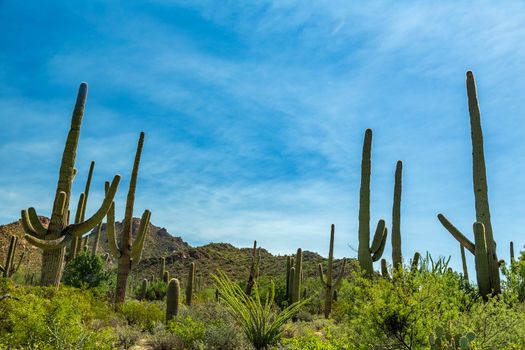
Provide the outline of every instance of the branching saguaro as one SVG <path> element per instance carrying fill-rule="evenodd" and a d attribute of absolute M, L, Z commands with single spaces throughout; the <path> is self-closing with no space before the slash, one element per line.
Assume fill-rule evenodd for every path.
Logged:
<path fill-rule="evenodd" d="M 475 201 L 476 220 L 475 229 L 475 235 L 476 243 L 473 243 L 464 235 L 451 223 L 447 220 L 443 214 L 438 214 L 438 219 L 451 234 L 455 238 L 470 252 L 476 256 L 476 269 L 479 289 L 482 295 L 486 296 L 487 290 L 492 294 L 496 295 L 501 293 L 501 288 L 499 272 L 499 265 L 496 252 L 496 243 L 494 239 L 490 216 L 487 180 L 484 152 L 483 137 L 479 107 L 476 92 L 476 86 L 473 72 L 467 71 L 466 82 L 471 131 L 472 148 L 473 182 Z M 486 250 L 488 270 L 483 267 L 478 268 L 478 263 L 484 264 L 485 260 L 478 256 L 480 249 L 483 249 L 482 245 L 486 245 Z M 485 243 L 481 242 L 482 240 L 481 234 L 482 230 Z M 480 284 L 480 277 L 482 280 Z"/>
<path fill-rule="evenodd" d="M 117 174 L 113 180 L 100 207 L 89 219 L 83 220 L 69 225 L 69 205 L 71 197 L 71 188 L 75 173 L 75 161 L 84 109 L 88 88 L 86 83 L 82 83 L 79 88 L 77 98 L 72 117 L 71 126 L 67 138 L 62 158 L 51 218 L 47 228 L 42 225 L 34 208 L 30 208 L 21 212 L 21 219 L 27 241 L 35 246 L 44 249 L 42 263 L 41 284 L 58 286 L 61 278 L 63 265 L 65 247 L 75 238 L 80 238 L 99 224 L 110 209 L 121 177 Z"/>
<path fill-rule="evenodd" d="M 123 220 L 122 235 L 120 244 L 117 243 L 115 228 L 115 206 L 113 202 L 107 216 L 107 226 L 108 244 L 111 254 L 118 260 L 117 281 L 115 299 L 115 307 L 118 309 L 125 300 L 128 276 L 132 268 L 140 262 L 145 239 L 148 229 L 151 214 L 149 210 L 145 210 L 142 216 L 138 230 L 134 241 L 132 243 L 132 230 L 133 210 L 138 173 L 145 133 L 141 132 L 138 143 L 128 191 L 124 221 Z"/>
<path fill-rule="evenodd" d="M 371 161 L 372 130 L 368 128 L 365 133 L 362 156 L 360 196 L 359 209 L 359 226 L 358 231 L 359 235 L 358 258 L 361 269 L 365 271 L 368 276 L 373 275 L 373 262 L 378 261 L 382 256 L 386 242 L 387 235 L 387 231 L 384 220 L 379 220 L 371 247 L 370 244 L 370 193 Z"/>
<path fill-rule="evenodd" d="M 335 282 L 333 282 L 333 259 L 334 243 L 335 227 L 332 223 L 331 227 L 329 248 L 328 263 L 326 279 L 323 272 L 323 268 L 321 263 L 318 264 L 319 274 L 321 283 L 324 288 L 325 292 L 325 299 L 324 314 L 325 318 L 329 318 L 331 311 L 332 307 L 332 303 L 334 296 L 342 281 L 343 276 L 345 271 L 346 259 L 343 259 L 342 265 L 340 273 Z"/>

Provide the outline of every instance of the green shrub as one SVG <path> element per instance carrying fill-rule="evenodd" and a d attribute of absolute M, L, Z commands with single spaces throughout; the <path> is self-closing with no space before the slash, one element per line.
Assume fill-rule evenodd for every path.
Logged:
<path fill-rule="evenodd" d="M 131 300 L 126 302 L 122 305 L 121 312 L 124 317 L 125 317 L 129 324 L 139 326 L 143 330 L 151 332 L 157 323 L 162 322 L 165 318 L 165 313 L 163 308 L 156 303 L 154 303 L 143 301 Z"/>
<path fill-rule="evenodd" d="M 84 287 L 92 288 L 97 287 L 109 280 L 109 274 L 105 269 L 105 264 L 102 259 L 98 256 L 83 252 L 66 265 L 63 276 L 63 284 L 79 288 Z"/>
<path fill-rule="evenodd" d="M 146 300 L 153 301 L 160 301 L 164 299 L 166 295 L 167 289 L 167 283 L 161 280 L 157 280 L 149 284 L 144 297 Z"/>
<path fill-rule="evenodd" d="M 195 342 L 203 341 L 205 334 L 205 323 L 195 320 L 189 315 L 183 318 L 176 318 L 170 321 L 167 326 L 167 330 L 181 339 L 183 344 L 185 348 L 191 348 Z"/>
<path fill-rule="evenodd" d="M 0 338 L 3 344 L 9 348 L 66 349 L 109 349 L 113 347 L 115 340 L 108 326 L 114 316 L 113 312 L 107 304 L 99 299 L 90 291 L 77 289 L 65 286 L 58 289 L 51 287 L 35 287 L 29 288 L 19 287 L 15 288 L 9 284 L 3 284 L 0 288 L 0 293 L 4 294 L 9 293 L 20 300 L 8 299 L 1 302 L 0 323 Z"/>

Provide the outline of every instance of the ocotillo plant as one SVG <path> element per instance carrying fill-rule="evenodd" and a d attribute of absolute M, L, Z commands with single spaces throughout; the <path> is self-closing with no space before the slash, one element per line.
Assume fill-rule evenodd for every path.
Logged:
<path fill-rule="evenodd" d="M 490 215 L 488 195 L 487 179 L 484 155 L 483 136 L 482 130 L 474 76 L 472 72 L 468 70 L 466 80 L 466 84 L 468 100 L 468 105 L 470 117 L 472 148 L 473 170 L 473 182 L 475 201 L 476 221 L 484 225 L 485 231 L 488 266 L 488 279 L 489 289 L 493 294 L 497 294 L 501 293 L 501 289 L 499 271 L 499 266 L 496 251 L 496 243 L 494 239 Z M 445 227 L 467 250 L 474 254 L 474 248 L 469 240 L 458 230 L 440 213 L 437 217 Z"/>
<path fill-rule="evenodd" d="M 253 245 L 251 261 L 250 272 L 246 289 L 246 294 L 250 296 L 256 279 L 257 278 L 259 273 L 260 253 L 260 247 L 258 250 L 257 245 L 257 241 L 255 240 Z"/>
<path fill-rule="evenodd" d="M 138 143 L 132 171 L 126 204 L 125 215 L 123 223 L 122 234 L 120 245 L 117 243 L 115 229 L 115 206 L 113 202 L 107 216 L 107 226 L 108 244 L 111 254 L 118 260 L 117 281 L 115 299 L 115 305 L 118 309 L 125 299 L 126 293 L 127 280 L 131 269 L 140 262 L 145 239 L 148 229 L 151 214 L 149 210 L 145 210 L 140 221 L 140 224 L 134 241 L 132 243 L 132 230 L 133 210 L 136 186 L 141 155 L 144 139 L 144 133 L 141 132 Z"/>
<path fill-rule="evenodd" d="M 65 247 L 70 243 L 72 239 L 81 237 L 99 224 L 107 213 L 115 195 L 121 177 L 116 174 L 99 209 L 90 218 L 74 224 L 69 225 L 69 205 L 71 197 L 71 189 L 75 171 L 75 160 L 87 92 L 87 83 L 82 83 L 79 89 L 70 127 L 62 157 L 55 197 L 50 222 L 47 228 L 42 225 L 34 208 L 21 211 L 22 223 L 25 233 L 25 237 L 28 242 L 44 250 L 42 259 L 41 280 L 41 285 L 54 285 L 58 286 L 61 279 Z"/>
<path fill-rule="evenodd" d="M 96 162 L 92 161 L 89 169 L 88 176 L 86 182 L 84 191 L 80 196 L 77 207 L 77 211 L 75 217 L 75 223 L 78 223 L 84 221 L 87 204 L 92 176 L 94 168 L 95 163 Z M 82 245 L 82 237 L 76 237 L 72 239 L 72 240 L 69 252 L 69 256 L 67 257 L 67 261 L 70 261 L 76 257 L 80 253 Z"/>
<path fill-rule="evenodd" d="M 299 248 L 296 255 L 295 260 L 295 267 L 292 274 L 293 276 L 293 282 L 291 290 L 291 304 L 299 301 L 300 299 L 302 271 L 302 250 L 303 249 Z"/>
<path fill-rule="evenodd" d="M 359 235 L 358 258 L 360 266 L 366 273 L 370 277 L 373 273 L 373 262 L 378 261 L 381 257 L 386 243 L 387 231 L 384 220 L 379 220 L 371 248 L 369 245 L 370 237 L 370 188 L 371 166 L 371 158 L 372 130 L 368 128 L 365 132 L 362 155 L 360 195 L 359 210 Z"/>
<path fill-rule="evenodd" d="M 465 250 L 464 246 L 460 244 L 460 251 L 461 255 L 463 272 L 463 276 L 464 280 L 469 281 L 468 271 L 466 259 L 465 254 Z"/>
<path fill-rule="evenodd" d="M 332 223 L 331 227 L 329 248 L 328 263 L 326 278 L 324 277 L 322 264 L 320 262 L 318 266 L 320 279 L 321 283 L 324 288 L 325 292 L 325 299 L 324 314 L 325 318 L 329 318 L 331 312 L 333 296 L 334 294 L 341 284 L 344 273 L 346 263 L 346 259 L 343 259 L 341 270 L 339 275 L 334 284 L 333 281 L 333 261 L 334 239 L 335 228 Z"/>
<path fill-rule="evenodd" d="M 396 165 L 395 176 L 394 194 L 392 214 L 392 235 L 391 239 L 392 247 L 392 259 L 394 270 L 402 267 L 401 233 L 400 227 L 401 209 L 402 180 L 402 162 L 398 161 Z"/>
<path fill-rule="evenodd" d="M 172 278 L 169 282 L 167 290 L 166 299 L 166 321 L 168 322 L 176 316 L 177 316 L 179 309 L 179 305 L 180 285 L 178 279 Z"/>
<path fill-rule="evenodd" d="M 194 285 L 195 281 L 195 263 L 191 262 L 190 267 L 188 275 L 188 280 L 186 286 L 186 305 L 191 306 L 192 302 L 192 298 Z"/>
<path fill-rule="evenodd" d="M 5 262 L 4 266 L 0 266 L 0 273 L 1 271 L 4 278 L 9 278 L 13 274 L 15 269 L 14 266 L 14 258 L 19 239 L 15 236 L 11 236 L 8 251 Z"/>

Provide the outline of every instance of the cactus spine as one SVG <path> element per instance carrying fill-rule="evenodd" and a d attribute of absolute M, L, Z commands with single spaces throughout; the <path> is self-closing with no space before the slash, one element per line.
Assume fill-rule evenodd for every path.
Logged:
<path fill-rule="evenodd" d="M 246 294 L 249 295 L 251 294 L 255 281 L 259 274 L 260 252 L 260 248 L 257 248 L 257 241 L 255 240 L 253 245 L 251 261 L 251 264 L 249 277 L 246 289 Z"/>
<path fill-rule="evenodd" d="M 192 297 L 195 280 L 195 263 L 191 262 L 190 267 L 188 275 L 188 279 L 186 287 L 186 305 L 191 306 L 192 302 Z"/>
<path fill-rule="evenodd" d="M 499 270 L 499 265 L 496 252 L 496 243 L 494 239 L 490 215 L 488 196 L 488 189 L 484 154 L 483 137 L 474 76 L 472 72 L 468 71 L 466 76 L 466 83 L 471 130 L 473 170 L 473 184 L 475 199 L 475 203 L 476 219 L 477 223 L 483 224 L 484 230 L 488 269 L 488 275 L 483 267 L 478 268 L 477 263 L 483 261 L 476 259 L 476 272 L 483 271 L 482 276 L 477 276 L 479 282 L 480 277 L 489 279 L 482 282 L 483 287 L 488 284 L 488 289 L 494 295 L 501 294 L 501 288 Z M 475 255 L 477 247 L 456 228 L 441 214 L 438 214 L 438 218 L 445 227 L 465 248 Z M 480 235 L 481 229 L 477 228 L 478 234 L 475 229 L 475 235 Z M 480 287 L 480 292 L 485 296 L 481 290 L 485 288 Z M 481 236 L 477 238 L 481 243 Z"/>
<path fill-rule="evenodd" d="M 370 192 L 371 160 L 372 130 L 368 128 L 365 132 L 362 155 L 360 195 L 359 210 L 359 235 L 358 258 L 360 266 L 366 273 L 370 277 L 373 273 L 373 262 L 379 260 L 383 252 L 386 241 L 387 231 L 384 220 L 379 220 L 371 248 L 369 245 L 370 237 Z"/>
<path fill-rule="evenodd" d="M 462 262 L 463 272 L 463 276 L 464 280 L 469 281 L 468 271 L 466 259 L 465 254 L 465 248 L 460 243 L 460 249 Z"/>
<path fill-rule="evenodd" d="M 325 318 L 329 318 L 331 312 L 332 306 L 333 297 L 340 285 L 343 277 L 346 263 L 346 259 L 343 259 L 341 270 L 339 275 L 334 284 L 332 280 L 333 274 L 333 260 L 334 240 L 335 228 L 332 223 L 331 227 L 329 248 L 328 263 L 326 278 L 324 277 L 322 265 L 320 262 L 318 266 L 320 279 L 320 280 L 325 290 L 325 299 L 324 314 Z"/>
<path fill-rule="evenodd" d="M 71 190 L 73 179 L 75 175 L 75 160 L 87 92 L 87 83 L 80 84 L 70 128 L 62 157 L 55 197 L 50 222 L 47 228 L 42 225 L 34 208 L 30 208 L 21 212 L 22 223 L 25 233 L 26 240 L 31 244 L 44 250 L 42 261 L 41 285 L 59 285 L 61 279 L 65 247 L 75 238 L 79 238 L 90 231 L 100 223 L 110 208 L 120 180 L 120 176 L 116 175 L 113 180 L 99 209 L 90 218 L 74 224 L 69 225 L 69 205 L 71 197 Z"/>
<path fill-rule="evenodd" d="M 169 281 L 167 290 L 166 307 L 166 321 L 168 322 L 176 316 L 177 316 L 179 310 L 179 306 L 180 286 L 178 279 L 173 278 Z"/>
<path fill-rule="evenodd" d="M 295 267 L 293 275 L 293 283 L 291 297 L 292 295 L 291 303 L 294 303 L 299 301 L 300 299 L 302 271 L 302 250 L 303 249 L 299 248 L 296 255 L 295 262 Z"/>
<path fill-rule="evenodd" d="M 5 262 L 4 266 L 0 266 L 0 273 L 1 271 L 4 278 L 8 278 L 12 276 L 12 275 L 18 268 L 14 269 L 14 258 L 19 240 L 19 238 L 15 236 L 11 236 L 8 251 Z M 21 262 L 22 258 L 21 257 L 20 262 Z M 20 266 L 19 262 L 18 266 Z"/>
<path fill-rule="evenodd" d="M 392 248 L 392 260 L 394 269 L 399 269 L 402 265 L 401 235 L 400 227 L 401 209 L 402 180 L 402 162 L 398 161 L 396 165 L 395 176 L 394 194 L 392 214 L 392 234 L 391 238 Z"/>
<path fill-rule="evenodd" d="M 115 206 L 113 202 L 107 216 L 107 228 L 108 244 L 111 254 L 118 260 L 117 281 L 115 297 L 115 306 L 118 309 L 125 299 L 126 293 L 127 280 L 131 269 L 136 266 L 140 262 L 145 239 L 148 229 L 151 214 L 149 210 L 144 210 L 137 233 L 134 241 L 132 242 L 133 209 L 134 203 L 136 186 L 144 138 L 144 132 L 141 132 L 138 143 L 132 171 L 126 204 L 125 215 L 123 223 L 122 234 L 120 245 L 117 243 L 115 229 Z"/>

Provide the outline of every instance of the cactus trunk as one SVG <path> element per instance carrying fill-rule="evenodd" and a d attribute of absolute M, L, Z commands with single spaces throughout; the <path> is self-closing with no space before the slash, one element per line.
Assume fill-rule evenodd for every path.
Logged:
<path fill-rule="evenodd" d="M 488 193 L 487 179 L 484 152 L 483 137 L 480 114 L 477 97 L 475 80 L 473 73 L 469 70 L 466 81 L 471 130 L 473 165 L 473 180 L 475 200 L 476 216 L 476 221 L 484 225 L 488 257 L 490 285 L 495 295 L 501 293 L 498 259 L 496 253 L 496 243 L 493 236 L 493 232 L 490 215 Z"/>
<path fill-rule="evenodd" d="M 402 182 L 402 162 L 398 161 L 396 165 L 395 177 L 394 194 L 393 206 L 392 215 L 392 234 L 391 238 L 392 246 L 392 260 L 394 269 L 399 269 L 402 265 L 401 237 L 400 225 Z"/>
<path fill-rule="evenodd" d="M 179 307 L 180 285 L 177 279 L 174 278 L 169 281 L 166 297 L 166 321 L 168 322 L 178 315 Z"/>
<path fill-rule="evenodd" d="M 186 287 L 186 305 L 191 306 L 192 302 L 192 297 L 195 279 L 195 263 L 191 262 L 190 267 L 188 275 L 188 279 Z"/>
<path fill-rule="evenodd" d="M 300 299 L 302 271 L 302 250 L 303 249 L 299 248 L 296 255 L 295 262 L 295 267 L 293 279 L 292 297 L 291 302 L 294 303 L 299 301 Z"/>
<path fill-rule="evenodd" d="M 371 158 L 372 130 L 368 128 L 365 132 L 362 154 L 361 173 L 360 198 L 359 207 L 359 234 L 358 257 L 359 263 L 361 267 L 368 275 L 372 275 L 373 271 L 373 265 L 369 247 L 370 235 L 370 188 L 371 166 Z"/>

